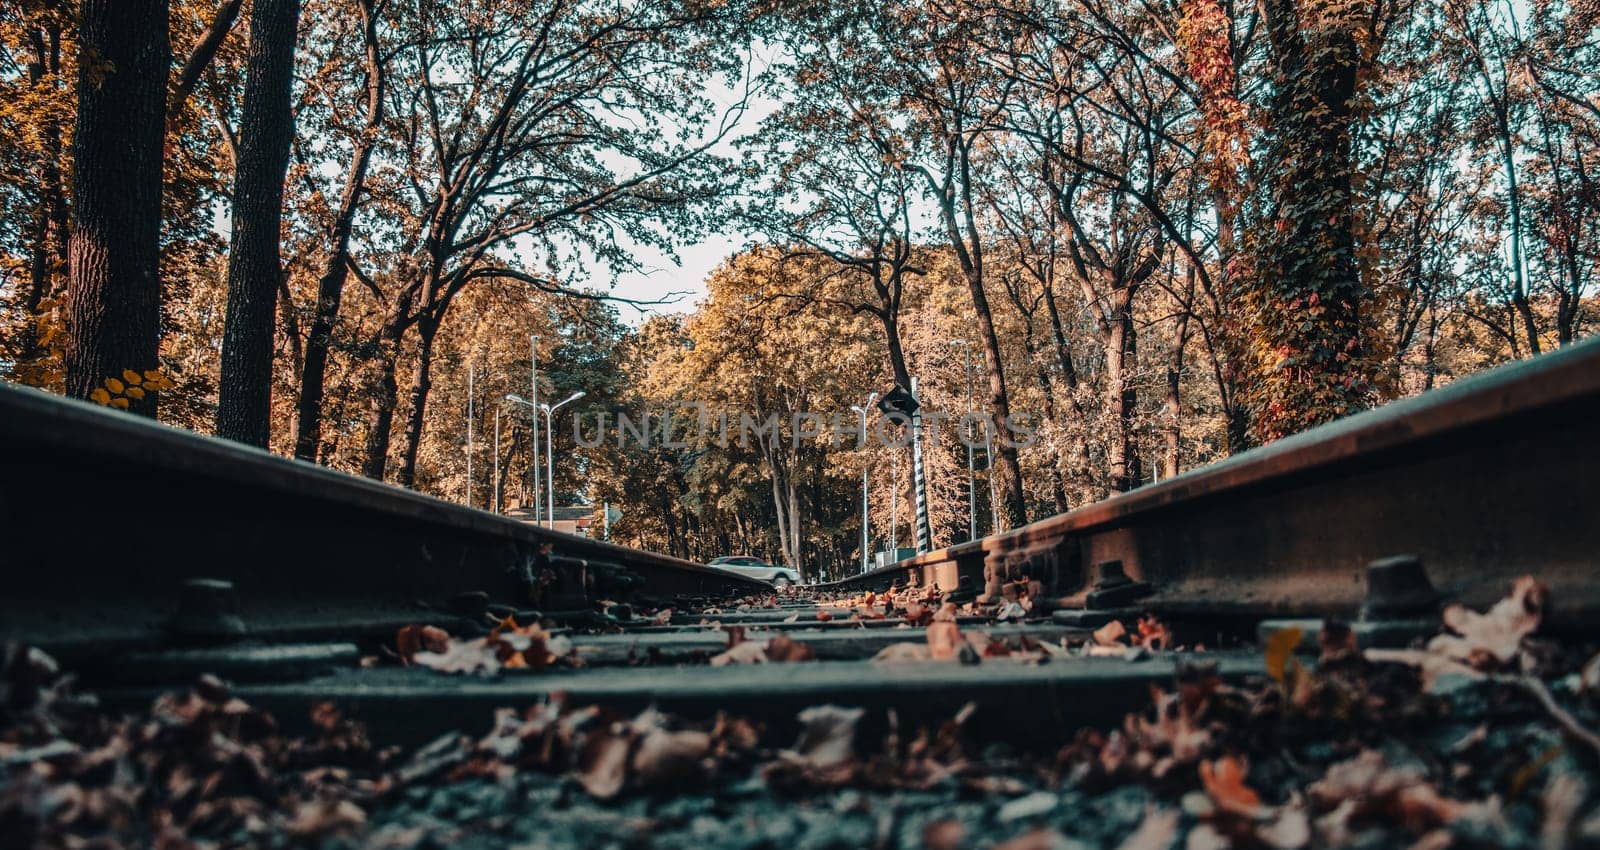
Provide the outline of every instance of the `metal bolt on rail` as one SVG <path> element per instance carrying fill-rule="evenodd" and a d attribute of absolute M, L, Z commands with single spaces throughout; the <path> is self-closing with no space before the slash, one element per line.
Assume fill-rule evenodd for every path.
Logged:
<path fill-rule="evenodd" d="M 1366 589 L 1357 620 L 1350 625 L 1359 646 L 1386 648 L 1404 647 L 1437 631 L 1438 625 L 1437 613 L 1443 598 L 1431 581 L 1419 557 L 1408 553 L 1372 560 L 1365 568 Z M 1302 636 L 1299 648 L 1304 651 L 1315 651 L 1322 620 L 1311 618 L 1266 619 L 1258 625 L 1258 635 L 1263 642 L 1274 634 L 1289 629 L 1300 629 Z"/>
<path fill-rule="evenodd" d="M 176 639 L 186 642 L 224 642 L 243 638 L 248 631 L 240 614 L 239 598 L 233 582 L 207 578 L 191 578 L 181 586 L 177 613 L 168 624 L 168 631 Z"/>

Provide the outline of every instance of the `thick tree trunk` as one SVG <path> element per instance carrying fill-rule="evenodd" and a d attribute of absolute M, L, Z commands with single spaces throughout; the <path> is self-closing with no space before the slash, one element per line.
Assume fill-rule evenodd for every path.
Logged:
<path fill-rule="evenodd" d="M 1282 79 L 1272 103 L 1272 163 L 1270 219 L 1262 224 L 1265 237 L 1245 309 L 1253 320 L 1251 336 L 1260 371 L 1251 393 L 1256 436 L 1266 442 L 1348 414 L 1370 404 L 1374 371 L 1370 356 L 1373 332 L 1370 295 L 1363 286 L 1356 255 L 1353 182 L 1355 165 L 1352 138 L 1364 50 L 1365 25 L 1371 18 L 1371 6 L 1361 1 L 1327 9 L 1299 9 L 1296 0 L 1268 0 L 1264 7 L 1274 69 Z"/>
<path fill-rule="evenodd" d="M 409 312 L 409 300 L 402 298 L 392 308 L 380 330 L 377 341 L 378 353 L 376 359 L 379 372 L 373 392 L 364 450 L 362 475 L 377 480 L 383 480 L 387 466 L 394 412 L 397 404 L 398 392 L 396 372 Z"/>
<path fill-rule="evenodd" d="M 401 465 L 396 482 L 405 487 L 412 487 L 415 481 L 416 466 L 425 418 L 425 411 L 428 394 L 431 390 L 431 358 L 434 344 L 440 325 L 440 320 L 436 318 L 426 318 L 418 322 L 419 343 L 416 363 L 413 368 L 411 385 L 408 391 L 410 405 L 407 416 L 406 426 L 402 439 Z"/>
<path fill-rule="evenodd" d="M 254 0 L 251 11 L 247 73 L 238 138 L 228 274 L 227 312 L 221 355 L 217 436 L 265 448 L 271 437 L 271 396 L 276 300 L 283 273 L 279 255 L 284 184 L 294 126 L 291 98 L 293 64 L 299 16 L 299 0 Z"/>
<path fill-rule="evenodd" d="M 1126 373 L 1131 328 L 1131 291 L 1123 286 L 1112 290 L 1112 311 L 1103 343 L 1106 374 L 1104 404 L 1110 431 L 1106 439 L 1108 487 L 1112 493 L 1126 492 L 1132 485 L 1134 477 L 1130 465 L 1130 438 L 1132 411 L 1130 401 L 1131 386 Z"/>
<path fill-rule="evenodd" d="M 167 0 L 84 0 L 80 9 L 78 111 L 73 141 L 73 221 L 69 252 L 68 331 L 70 336 L 65 356 L 67 393 L 82 398 L 128 369 L 140 371 L 158 368 L 160 325 L 159 240 L 160 235 L 166 84 L 171 59 Z M 130 400 L 129 409 L 153 417 L 157 411 L 154 393 Z"/>
<path fill-rule="evenodd" d="M 362 133 L 355 141 L 346 180 L 330 234 L 330 252 L 318 281 L 316 305 L 306 343 L 297 410 L 295 457 L 310 461 L 316 461 L 321 438 L 322 413 L 328 356 L 342 301 L 342 292 L 349 273 L 350 254 L 349 247 L 355 218 L 365 187 L 365 181 L 383 112 L 383 75 L 376 38 L 376 20 L 369 0 L 360 3 L 363 17 L 366 58 L 366 111 Z"/>

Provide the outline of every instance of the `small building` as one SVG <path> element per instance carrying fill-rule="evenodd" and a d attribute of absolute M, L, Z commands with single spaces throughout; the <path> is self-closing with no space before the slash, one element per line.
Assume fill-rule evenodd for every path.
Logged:
<path fill-rule="evenodd" d="M 554 530 L 589 537 L 596 537 L 599 533 L 598 513 L 594 505 L 559 506 L 554 506 Z M 543 511 L 536 518 L 531 506 L 509 508 L 504 514 L 509 518 L 522 522 L 543 527 L 549 527 Z"/>

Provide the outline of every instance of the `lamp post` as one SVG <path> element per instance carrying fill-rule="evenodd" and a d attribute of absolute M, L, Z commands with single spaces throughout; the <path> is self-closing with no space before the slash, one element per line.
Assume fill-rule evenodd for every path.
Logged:
<path fill-rule="evenodd" d="M 553 419 L 555 414 L 560 408 L 585 396 L 585 391 L 579 391 L 553 406 L 544 404 L 539 405 L 539 410 L 544 413 L 546 422 L 545 456 L 546 460 L 546 513 L 549 528 L 554 528 L 553 507 Z"/>
<path fill-rule="evenodd" d="M 500 461 L 500 451 L 501 417 L 502 407 L 498 405 L 495 408 L 493 452 L 493 469 L 491 479 L 491 506 L 494 513 L 500 513 L 500 478 L 501 474 Z"/>
<path fill-rule="evenodd" d="M 969 478 L 969 540 L 977 539 L 974 447 L 970 435 L 966 441 Z M 970 344 L 965 340 L 948 340 L 950 346 L 959 346 L 963 349 L 965 358 L 966 399 L 967 415 L 973 413 L 971 350 Z"/>
<path fill-rule="evenodd" d="M 869 486 L 869 471 L 866 457 L 864 455 L 862 478 L 862 529 L 861 533 L 862 553 L 862 574 L 870 570 Z M 867 443 L 867 432 L 868 414 L 878 394 L 872 391 L 863 406 L 852 406 L 852 410 L 858 412 L 861 418 L 861 442 L 864 447 Z"/>
<path fill-rule="evenodd" d="M 891 446 L 892 470 L 891 511 L 890 549 L 898 556 L 898 495 L 899 491 L 898 474 L 898 454 L 899 444 Z"/>
<path fill-rule="evenodd" d="M 537 523 L 540 513 L 540 450 L 538 420 L 537 343 L 540 335 L 530 334 L 530 400 L 524 401 L 534 412 L 534 425 L 532 437 L 532 465 L 534 518 Z"/>

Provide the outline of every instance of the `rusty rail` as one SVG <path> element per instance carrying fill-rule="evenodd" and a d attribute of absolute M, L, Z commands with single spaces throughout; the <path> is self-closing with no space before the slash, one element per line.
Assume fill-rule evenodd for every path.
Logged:
<path fill-rule="evenodd" d="M 1501 595 L 1510 577 L 1535 572 L 1553 585 L 1555 622 L 1592 622 L 1600 607 L 1600 341 L 1590 341 L 1538 358 L 1509 365 L 1297 435 L 1186 474 L 984 539 L 931 552 L 820 588 L 847 592 L 912 582 L 993 597 L 1005 581 L 1025 576 L 1042 581 L 1053 603 L 1066 608 L 1134 606 L 1164 612 L 1283 616 L 1352 615 L 1366 595 L 1363 567 L 1373 560 L 1407 553 L 1418 556 L 1442 594 L 1484 605 Z M 1145 588 L 1101 580 L 1102 566 L 1114 562 Z"/>
<path fill-rule="evenodd" d="M 689 562 L 539 528 L 402 489 L 26 388 L 0 384 L 0 440 L 6 459 L 0 470 L 0 639 L 26 639 L 70 656 L 72 649 L 169 643 L 175 628 L 228 630 L 243 625 L 250 635 L 279 640 L 384 633 L 419 618 L 419 611 L 475 613 L 486 603 L 549 610 L 586 606 L 590 597 L 641 591 L 663 598 L 751 593 L 765 584 Z"/>

